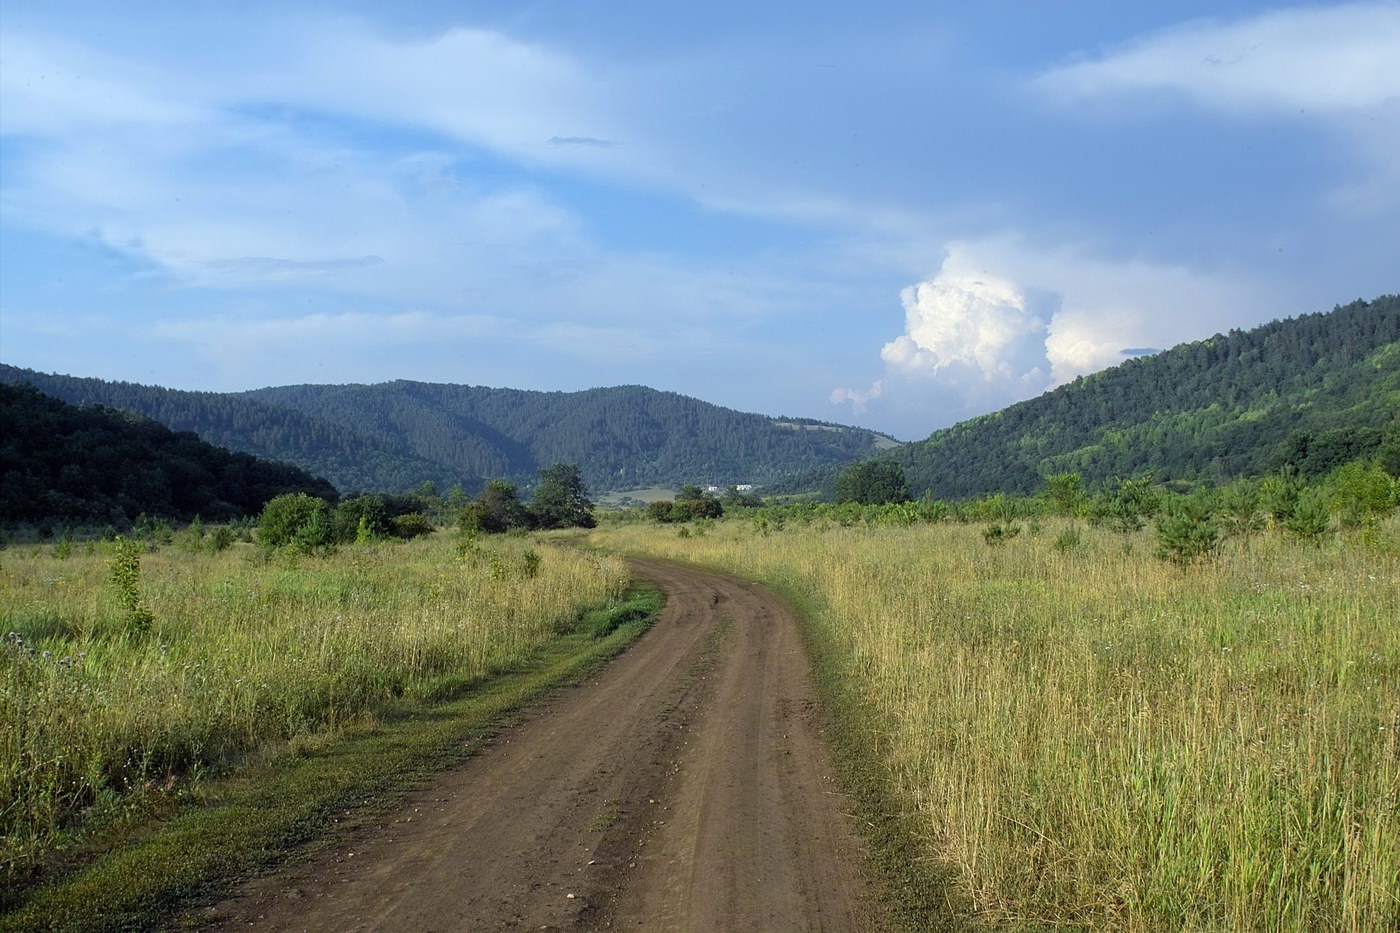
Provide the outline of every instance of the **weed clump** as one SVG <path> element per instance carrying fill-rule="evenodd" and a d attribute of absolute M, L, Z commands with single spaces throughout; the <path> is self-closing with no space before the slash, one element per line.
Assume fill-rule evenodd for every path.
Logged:
<path fill-rule="evenodd" d="M 113 552 L 108 564 L 110 580 L 115 588 L 128 633 L 134 635 L 144 634 L 154 622 L 154 617 L 143 601 L 140 582 L 140 555 L 145 548 L 136 542 L 119 537 L 114 542 Z"/>

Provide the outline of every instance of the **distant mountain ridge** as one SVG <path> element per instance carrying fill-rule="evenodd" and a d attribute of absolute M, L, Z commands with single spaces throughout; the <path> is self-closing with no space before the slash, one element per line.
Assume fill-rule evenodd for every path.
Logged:
<path fill-rule="evenodd" d="M 1213 483 L 1270 472 L 1290 464 L 1304 474 L 1319 474 L 1348 460 L 1383 452 L 1389 457 L 1400 456 L 1400 297 L 1390 295 L 1188 343 L 1082 377 L 1043 395 L 945 429 L 884 455 L 904 465 L 911 493 L 958 500 L 999 492 L 1031 494 L 1049 474 L 1077 471 L 1089 483 L 1148 473 L 1158 482 Z M 786 491 L 834 490 L 836 469 L 784 484 Z"/>
<path fill-rule="evenodd" d="M 291 463 L 331 480 L 342 491 L 408 489 L 428 480 L 445 489 L 459 482 L 470 492 L 490 478 L 505 478 L 528 485 L 540 467 L 559 461 L 578 464 L 589 487 L 596 492 L 651 486 L 678 486 L 686 482 L 765 484 L 868 455 L 898 443 L 875 431 L 808 419 L 771 417 L 735 411 L 685 396 L 636 385 L 574 392 L 546 392 L 405 381 L 366 385 L 293 385 L 233 393 L 195 392 L 42 373 L 0 364 L 0 381 L 28 384 L 73 404 L 98 404 L 138 412 L 177 430 L 189 430 L 221 446 Z"/>

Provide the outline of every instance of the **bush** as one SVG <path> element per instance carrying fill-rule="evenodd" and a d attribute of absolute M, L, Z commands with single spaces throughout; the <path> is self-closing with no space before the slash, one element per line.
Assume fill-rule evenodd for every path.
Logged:
<path fill-rule="evenodd" d="M 1057 551 L 1064 553 L 1080 550 L 1083 546 L 1082 535 L 1078 527 L 1071 526 L 1058 534 L 1052 543 L 1052 547 Z"/>
<path fill-rule="evenodd" d="M 1019 525 L 1007 523 L 994 523 L 987 526 L 983 532 L 984 541 L 989 545 L 998 545 L 1003 544 L 1019 535 L 1022 529 Z"/>
<path fill-rule="evenodd" d="M 841 471 L 836 481 L 835 492 L 837 502 L 854 502 L 865 505 L 876 505 L 908 501 L 910 497 L 904 469 L 899 463 L 885 460 L 870 460 L 854 464 Z"/>
<path fill-rule="evenodd" d="M 331 522 L 334 538 L 338 543 L 347 543 L 365 538 L 384 537 L 394 532 L 383 497 L 374 495 L 360 495 L 341 501 L 333 510 Z"/>
<path fill-rule="evenodd" d="M 1261 506 L 1262 498 L 1259 484 L 1252 480 L 1245 479 L 1237 482 L 1221 491 L 1219 503 L 1219 514 L 1224 532 L 1230 535 L 1247 539 L 1265 529 L 1265 515 Z"/>
<path fill-rule="evenodd" d="M 1157 521 L 1157 557 L 1183 566 L 1208 560 L 1216 556 L 1221 540 L 1221 530 L 1211 498 L 1202 492 L 1173 500 Z"/>
<path fill-rule="evenodd" d="M 1333 530 L 1329 502 L 1329 492 L 1323 488 L 1311 488 L 1299 495 L 1292 509 L 1292 513 L 1283 524 L 1288 531 L 1301 540 L 1318 545 Z"/>
<path fill-rule="evenodd" d="M 410 539 L 429 534 L 436 529 L 426 517 L 421 513 L 410 513 L 397 516 L 392 520 L 392 530 L 395 537 L 406 539 Z"/>
<path fill-rule="evenodd" d="M 117 592 L 118 601 L 121 605 L 129 633 L 134 635 L 146 632 L 154 621 L 154 617 L 143 601 L 140 588 L 140 554 L 144 549 L 143 544 L 118 537 L 108 565 L 110 578 Z"/>
<path fill-rule="evenodd" d="M 265 505 L 258 526 L 259 543 L 272 547 L 290 546 L 305 553 L 332 544 L 332 536 L 329 509 L 325 501 L 303 492 L 275 497 Z"/>
<path fill-rule="evenodd" d="M 1328 479 L 1331 510 L 1338 514 L 1343 524 L 1349 527 L 1371 527 L 1395 508 L 1398 484 L 1376 461 L 1356 461 L 1337 468 Z"/>
<path fill-rule="evenodd" d="M 1157 514 L 1160 508 L 1159 493 L 1152 487 L 1150 477 L 1143 476 L 1116 480 L 1113 486 L 1094 499 L 1089 508 L 1090 522 L 1106 525 L 1121 534 L 1130 534 L 1143 528 L 1147 519 Z"/>

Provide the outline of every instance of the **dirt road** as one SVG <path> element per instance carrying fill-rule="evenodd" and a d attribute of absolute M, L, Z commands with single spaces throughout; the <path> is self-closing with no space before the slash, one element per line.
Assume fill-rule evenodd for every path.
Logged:
<path fill-rule="evenodd" d="M 588 682 L 562 692 L 475 756 L 410 796 L 404 806 L 288 872 L 253 882 L 216 910 L 228 930 L 359 931 L 631 930 L 651 933 L 824 931 L 852 933 L 885 929 L 884 915 L 862 877 L 857 845 L 816 726 L 812 685 L 796 622 L 782 601 L 762 587 L 671 564 L 636 560 L 634 569 L 658 583 L 670 597 L 662 618 L 636 645 Z"/>

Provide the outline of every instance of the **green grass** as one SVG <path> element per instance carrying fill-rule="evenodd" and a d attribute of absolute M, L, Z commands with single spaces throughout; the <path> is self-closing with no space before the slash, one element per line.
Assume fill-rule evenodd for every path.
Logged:
<path fill-rule="evenodd" d="M 773 583 L 803 610 L 819 680 L 833 710 L 839 749 L 880 860 L 897 875 L 895 888 L 912 918 L 952 905 L 965 921 L 1016 931 L 1068 928 L 1157 933 L 1184 931 L 1338 931 L 1387 929 L 1400 912 L 1400 578 L 1393 518 L 1369 542 L 1359 533 L 1313 548 L 1272 533 L 1243 548 L 1233 543 L 1214 562 L 1184 570 L 1154 559 L 1150 532 L 1126 537 L 1087 528 L 1073 549 L 1056 549 L 1059 522 L 990 548 L 975 525 L 873 526 L 791 521 L 784 528 L 730 520 L 684 540 L 669 529 L 639 524 L 600 529 L 594 543 L 716 566 Z"/>
<path fill-rule="evenodd" d="M 410 542 L 348 547 L 328 558 L 264 557 L 249 545 L 214 554 L 167 548 L 139 555 L 139 568 L 124 570 L 120 586 L 111 577 L 119 558 L 109 546 L 59 558 L 46 549 L 0 551 L 0 876 L 8 884 L 93 830 L 222 772 L 269 744 L 322 737 L 371 721 L 404 699 L 443 699 L 519 663 L 573 624 L 582 610 L 608 602 L 624 587 L 628 574 L 620 562 L 520 538 L 498 538 L 459 555 L 450 536 L 442 534 Z M 132 625 L 133 593 L 150 624 Z"/>
<path fill-rule="evenodd" d="M 404 698 L 382 713 L 374 724 L 347 729 L 333 741 L 282 748 L 222 779 L 204 781 L 167 818 L 127 830 L 131 835 L 85 867 L 67 872 L 27 891 L 0 922 L 0 930 L 87 933 L 150 928 L 175 911 L 227 890 L 231 881 L 277 865 L 330 828 L 331 820 L 355 808 L 386 806 L 421 779 L 473 752 L 511 712 L 536 701 L 562 684 L 576 682 L 635 640 L 647 627 L 665 599 L 659 591 L 640 583 L 611 607 L 589 612 L 573 629 L 535 650 L 517 669 L 481 682 L 457 699 L 442 704 L 425 698 Z M 601 630 L 599 618 L 615 623 Z"/>

